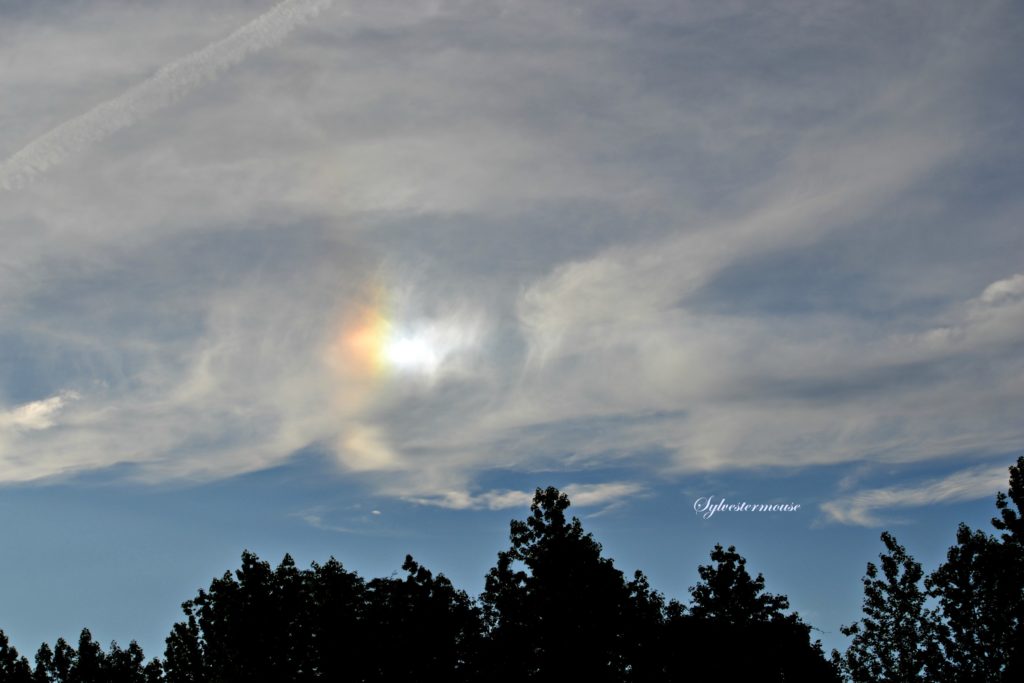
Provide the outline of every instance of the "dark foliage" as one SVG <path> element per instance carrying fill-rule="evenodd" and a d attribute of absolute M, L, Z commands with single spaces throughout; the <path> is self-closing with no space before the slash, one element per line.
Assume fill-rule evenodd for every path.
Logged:
<path fill-rule="evenodd" d="M 919 564 L 886 532 L 881 535 L 888 553 L 881 555 L 883 578 L 879 578 L 877 566 L 869 562 L 864 584 L 864 617 L 859 622 L 843 628 L 843 633 L 854 638 L 844 655 L 833 651 L 833 660 L 842 668 L 845 679 L 855 681 L 947 681 L 951 683 L 974 683 L 1023 680 L 1024 672 L 1022 633 L 1024 626 L 1024 520 L 1020 514 L 1024 503 L 1024 456 L 1010 467 L 1010 491 L 997 493 L 996 506 L 1000 514 L 991 521 L 1001 538 L 961 524 L 945 561 L 926 578 Z M 924 608 L 928 597 L 935 603 L 933 609 Z"/>
<path fill-rule="evenodd" d="M 435 577 L 408 555 L 402 568 L 408 573 L 405 579 L 375 579 L 368 584 L 367 610 L 364 617 L 370 642 L 365 654 L 369 674 L 365 680 L 376 681 L 477 681 L 474 668 L 482 633 L 481 612 L 464 592 L 455 589 L 447 578 L 442 575 Z"/>
<path fill-rule="evenodd" d="M 13 683 L 27 683 L 32 681 L 31 670 L 27 659 L 19 654 L 15 647 L 10 645 L 7 635 L 0 630 L 0 681 L 9 681 Z"/>
<path fill-rule="evenodd" d="M 1010 469 L 1009 489 L 1007 493 L 1000 492 L 997 496 L 996 505 L 1001 517 L 992 520 L 993 526 L 1002 533 L 1003 546 L 1005 553 L 1003 561 L 1007 563 L 1011 584 L 1003 593 L 1010 596 L 1002 608 L 1011 615 L 1012 635 L 1007 646 L 1009 651 L 1006 669 L 1003 673 L 1003 681 L 1018 681 L 1024 679 L 1024 455 Z"/>
<path fill-rule="evenodd" d="M 639 570 L 628 581 L 578 519 L 565 514 L 571 502 L 555 488 L 537 489 L 527 520 L 511 521 L 509 543 L 486 576 L 484 593 L 476 601 L 407 555 L 400 576 L 366 581 L 334 559 L 300 570 L 287 554 L 276 569 L 246 550 L 239 569 L 224 574 L 182 605 L 184 617 L 167 636 L 164 659 L 147 661 L 135 641 L 124 650 L 115 642 L 105 651 L 84 628 L 75 648 L 62 639 L 38 649 L 32 665 L 0 630 L 0 683 L 199 683 L 343 681 L 566 681 L 646 683 L 711 679 L 778 681 L 865 681 L 1007 681 L 1020 679 L 1024 614 L 1024 456 L 1010 470 L 1010 489 L 997 497 L 996 537 L 961 525 L 946 561 L 928 576 L 891 534 L 884 532 L 880 565 L 867 564 L 863 619 L 842 629 L 853 640 L 847 651 L 826 660 L 810 626 L 790 610 L 788 597 L 767 592 L 763 575 L 752 576 L 734 546 L 715 545 L 686 606 L 655 591 Z"/>
<path fill-rule="evenodd" d="M 188 620 L 176 624 L 167 644 L 165 667 L 168 682 L 275 680 L 297 682 L 324 680 L 390 681 L 468 680 L 468 666 L 481 630 L 478 610 L 464 592 L 457 591 L 444 576 L 434 576 L 408 556 L 404 564 L 406 579 L 376 579 L 367 583 L 332 558 L 325 566 L 314 564 L 310 570 L 298 570 L 288 555 L 275 570 L 246 551 L 240 569 L 213 581 L 210 587 L 182 606 Z"/>
<path fill-rule="evenodd" d="M 927 595 L 922 585 L 923 570 L 889 532 L 883 532 L 881 538 L 887 550 L 880 555 L 882 574 L 874 563 L 869 562 L 863 582 L 865 595 L 863 604 L 864 616 L 859 622 L 841 628 L 842 633 L 854 639 L 842 658 L 836 657 L 847 677 L 856 682 L 888 681 L 903 683 L 933 679 L 935 672 L 933 620 L 924 605 Z"/>
<path fill-rule="evenodd" d="M 1016 549 L 979 530 L 973 531 L 962 523 L 957 532 L 957 544 L 949 549 L 946 561 L 926 579 L 929 594 L 938 601 L 935 629 L 936 644 L 943 654 L 935 667 L 943 680 L 959 683 L 997 681 L 1011 654 L 1013 632 L 1016 616 L 1012 606 L 1020 601 L 1019 554 Z"/>
<path fill-rule="evenodd" d="M 0 630 L 0 682 L 8 683 L 156 683 L 164 680 L 159 662 L 155 660 L 146 665 L 141 648 L 133 641 L 126 650 L 113 643 L 107 653 L 94 641 L 88 629 L 82 629 L 77 649 L 59 638 L 53 651 L 45 642 L 36 653 L 34 670 L 25 657 L 20 657 L 15 649 L 9 646 L 8 637 Z"/>
<path fill-rule="evenodd" d="M 825 660 L 820 642 L 810 640 L 811 627 L 803 622 L 797 613 L 787 613 L 789 606 L 788 597 L 765 592 L 765 581 L 761 573 L 752 578 L 746 569 L 746 560 L 737 553 L 735 547 L 716 545 L 711 554 L 712 564 L 699 566 L 701 583 L 690 588 L 692 605 L 688 612 L 677 606 L 669 620 L 674 642 L 690 642 L 690 648 L 669 660 L 669 680 L 683 680 L 688 674 L 711 677 L 721 673 L 721 662 L 729 661 L 729 676 L 738 679 L 754 678 L 764 681 L 838 681 L 838 674 L 833 665 Z M 700 658 L 691 657 L 693 652 L 701 653 Z"/>
<path fill-rule="evenodd" d="M 488 573 L 483 599 L 490 628 L 487 664 L 491 676 L 504 676 L 518 680 L 576 680 L 601 681 L 624 680 L 627 669 L 626 644 L 631 641 L 630 592 L 622 573 L 614 567 L 611 560 L 601 557 L 601 546 L 589 534 L 585 534 L 577 517 L 568 522 L 565 515 L 569 499 L 552 487 L 536 493 L 528 520 L 511 522 L 509 550 L 499 553 L 497 566 Z"/>

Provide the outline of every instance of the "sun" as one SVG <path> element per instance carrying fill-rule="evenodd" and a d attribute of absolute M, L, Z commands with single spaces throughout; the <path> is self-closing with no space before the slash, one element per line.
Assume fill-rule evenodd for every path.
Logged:
<path fill-rule="evenodd" d="M 423 334 L 414 334 L 410 336 L 391 337 L 386 341 L 383 355 L 394 368 L 401 371 L 421 372 L 428 374 L 433 373 L 440 364 L 440 357 L 438 351 Z"/>
<path fill-rule="evenodd" d="M 446 358 L 452 350 L 434 324 L 401 324 L 390 321 L 378 310 L 364 310 L 345 324 L 335 341 L 329 354 L 333 365 L 368 376 L 403 375 L 417 375 L 430 376 L 436 373 Z"/>
<path fill-rule="evenodd" d="M 334 331 L 325 350 L 326 363 L 346 382 L 358 381 L 435 380 L 448 371 L 457 371 L 479 345 L 481 332 L 478 316 L 461 311 L 449 311 L 444 314 L 425 315 L 402 297 L 390 293 L 381 286 L 372 291 L 359 303 L 348 309 L 333 327 Z"/>

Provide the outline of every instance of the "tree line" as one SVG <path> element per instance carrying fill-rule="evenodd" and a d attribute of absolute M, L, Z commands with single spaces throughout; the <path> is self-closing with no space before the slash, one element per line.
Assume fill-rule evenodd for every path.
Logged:
<path fill-rule="evenodd" d="M 483 593 L 476 599 L 406 556 L 402 576 L 365 580 L 333 558 L 301 570 L 287 554 L 276 567 L 244 551 L 239 569 L 220 576 L 182 605 L 184 618 L 173 626 L 162 658 L 147 660 L 135 641 L 124 650 L 115 642 L 105 651 L 84 628 L 75 647 L 60 638 L 52 648 L 44 642 L 31 662 L 19 654 L 0 630 L 0 683 L 195 683 L 351 681 L 516 681 L 661 682 L 715 679 L 826 682 L 980 681 L 1021 680 L 1024 611 L 1024 455 L 1010 469 L 1009 492 L 997 494 L 996 536 L 961 525 L 946 561 L 926 578 L 921 568 L 889 532 L 883 532 L 880 565 L 867 563 L 862 619 L 841 629 L 852 640 L 847 650 L 826 656 L 811 627 L 789 605 L 788 597 L 767 592 L 763 575 L 752 576 L 734 546 L 715 545 L 686 604 L 653 590 L 642 571 L 627 579 L 576 517 L 567 518 L 568 498 L 554 487 L 536 490 L 528 518 L 510 523 L 510 544 L 487 574 Z"/>
<path fill-rule="evenodd" d="M 978 683 L 1024 680 L 1024 515 L 1024 455 L 1010 469 L 1009 490 L 996 495 L 997 516 L 990 521 L 998 535 L 959 524 L 955 545 L 949 548 L 945 561 L 926 577 L 922 567 L 888 531 L 880 535 L 886 550 L 880 556 L 880 566 L 869 561 L 863 580 L 864 595 L 862 619 L 840 630 L 853 639 L 844 654 L 834 650 L 831 661 L 847 680 L 857 683 L 877 682 L 948 681 L 954 683 Z"/>

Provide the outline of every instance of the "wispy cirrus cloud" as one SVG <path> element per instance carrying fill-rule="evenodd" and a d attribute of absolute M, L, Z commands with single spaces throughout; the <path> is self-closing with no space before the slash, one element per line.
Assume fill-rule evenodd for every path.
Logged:
<path fill-rule="evenodd" d="M 535 491 L 495 490 L 474 494 L 456 490 L 429 497 L 409 497 L 410 501 L 418 503 L 454 509 L 483 509 L 496 510 L 529 506 L 533 499 Z M 588 507 L 621 503 L 645 491 L 643 485 L 633 482 L 605 482 L 597 484 L 569 484 L 561 488 L 561 492 L 568 496 L 573 506 Z"/>
<path fill-rule="evenodd" d="M 899 509 L 980 499 L 994 496 L 998 490 L 1005 490 L 1008 468 L 987 466 L 963 470 L 940 479 L 936 479 L 909 486 L 895 486 L 859 491 L 825 503 L 820 506 L 829 521 L 845 524 L 865 526 L 878 526 L 889 522 Z"/>
<path fill-rule="evenodd" d="M 1014 178 L 1018 110 L 1003 70 L 1017 43 L 999 6 L 973 13 L 950 1 L 941 12 L 903 6 L 884 17 L 858 2 L 815 8 L 785 3 L 757 10 L 749 3 L 702 8 L 651 1 L 574 3 L 347 2 L 282 43 L 279 39 L 324 3 L 285 2 L 232 37 L 174 63 L 169 44 L 208 42 L 214 28 L 198 37 L 189 3 L 132 9 L 96 0 L 40 21 L 11 16 L 0 49 L 19 106 L 5 109 L 3 131 L 31 131 L 41 110 L 72 121 L 83 105 L 67 81 L 45 79 L 70 62 L 115 94 L 138 73 L 106 73 L 120 56 L 109 39 L 137 34 L 133 63 L 173 65 L 160 72 L 109 121 L 57 136 L 4 166 L 8 184 L 25 184 L 0 204 L 0 381 L 8 396 L 52 396 L 70 386 L 82 397 L 62 407 L 60 429 L 21 430 L 17 458 L 2 462 L 2 481 L 15 482 L 111 467 L 147 481 L 215 479 L 275 465 L 308 446 L 333 455 L 339 474 L 393 497 L 472 509 L 524 504 L 524 490 L 480 491 L 481 474 L 497 467 L 523 472 L 634 467 L 640 475 L 993 454 L 1020 447 L 1022 394 L 1019 197 L 991 178 Z M 331 364 L 344 322 L 365 308 L 377 289 L 381 320 L 433 369 L 428 381 L 411 371 L 364 377 Z M 34 46 L 89 46 L 81 58 L 25 59 Z M 223 3 L 217 33 L 252 16 L 251 3 Z M 446 355 L 427 348 L 441 328 L 466 343 Z M 195 88 L 247 54 L 247 64 L 211 88 Z M 138 124 L 73 159 L 119 121 Z M 41 183 L 24 182 L 56 160 L 64 166 Z M 187 90 L 188 106 L 169 106 Z"/>
<path fill-rule="evenodd" d="M 5 470 L 9 470 L 7 481 L 28 480 L 36 478 L 32 476 L 21 476 L 17 474 L 33 469 L 30 443 L 51 431 L 60 424 L 63 413 L 69 405 L 81 397 L 75 391 L 65 391 L 57 395 L 13 406 L 9 408 L 0 408 L 0 462 Z M 43 476 L 51 476 L 60 472 L 51 470 Z"/>
<path fill-rule="evenodd" d="M 78 393 L 69 391 L 49 398 L 30 402 L 5 410 L 0 410 L 0 430 L 7 429 L 42 430 L 50 428 L 56 424 L 59 413 L 70 402 L 80 397 Z"/>
<path fill-rule="evenodd" d="M 220 73 L 244 60 L 248 55 L 279 43 L 293 30 L 332 4 L 333 0 L 284 0 L 270 10 L 235 31 L 223 39 L 161 68 L 156 74 L 117 97 L 102 103 L 85 113 L 60 125 L 27 145 L 0 163 L 0 190 L 14 190 L 29 182 L 49 168 L 61 163 L 68 157 L 83 151 L 112 134 L 174 103 L 199 86 L 215 79 Z"/>

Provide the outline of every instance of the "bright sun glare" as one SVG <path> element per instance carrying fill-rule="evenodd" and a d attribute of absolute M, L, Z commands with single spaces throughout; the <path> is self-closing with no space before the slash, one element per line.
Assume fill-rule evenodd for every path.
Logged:
<path fill-rule="evenodd" d="M 418 371 L 429 373 L 436 369 L 439 364 L 438 354 L 427 340 L 421 336 L 409 336 L 390 339 L 384 350 L 384 354 L 388 361 L 395 367 L 402 370 Z"/>
<path fill-rule="evenodd" d="M 434 377 L 453 357 L 476 346 L 478 333 L 473 321 L 454 316 L 431 319 L 397 320 L 387 313 L 387 308 L 379 304 L 359 311 L 345 322 L 335 344 L 331 348 L 332 364 L 346 372 L 354 371 L 369 376 L 385 376 L 392 373 L 406 376 L 415 375 Z"/>

